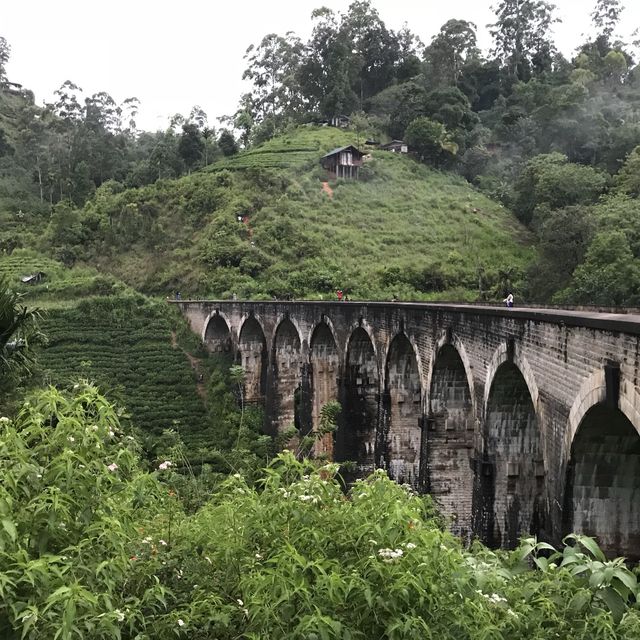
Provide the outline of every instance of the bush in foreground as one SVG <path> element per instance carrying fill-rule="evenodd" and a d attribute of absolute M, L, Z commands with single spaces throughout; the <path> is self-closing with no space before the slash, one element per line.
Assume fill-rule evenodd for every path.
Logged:
<path fill-rule="evenodd" d="M 235 638 L 352 639 L 378 638 L 405 639 L 616 638 L 640 637 L 636 576 L 619 561 L 606 562 L 590 538 L 558 553 L 528 540 L 512 554 L 492 552 L 479 545 L 466 552 L 456 539 L 441 530 L 430 500 L 390 481 L 381 470 L 354 485 L 347 496 L 342 493 L 334 465 L 315 466 L 286 452 L 275 458 L 253 487 L 240 476 L 231 476 L 197 513 L 186 515 L 182 494 L 200 490 L 200 479 L 175 483 L 171 460 L 158 461 L 153 472 L 142 470 L 135 441 L 121 432 L 116 413 L 94 387 L 81 386 L 70 397 L 51 389 L 36 394 L 14 420 L 0 418 L 0 638 L 18 638 L 229 639 Z"/>

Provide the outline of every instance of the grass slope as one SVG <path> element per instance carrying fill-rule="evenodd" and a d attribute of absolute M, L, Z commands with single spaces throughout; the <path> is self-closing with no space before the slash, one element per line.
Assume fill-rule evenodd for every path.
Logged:
<path fill-rule="evenodd" d="M 408 157 L 374 150 L 364 168 L 360 182 L 332 181 L 333 198 L 321 186 L 327 178 L 318 160 L 330 148 L 356 142 L 356 133 L 330 128 L 300 127 L 253 150 L 222 160 L 199 173 L 176 180 L 162 181 L 144 188 L 120 191 L 101 188 L 82 214 L 93 225 L 88 241 L 75 249 L 80 260 L 113 274 L 139 290 L 164 294 L 180 288 L 184 295 L 266 297 L 291 293 L 299 297 L 321 297 L 341 286 L 356 297 L 385 298 L 395 294 L 418 299 L 475 298 L 479 288 L 500 295 L 505 279 L 518 277 L 533 257 L 528 234 L 510 213 L 475 190 L 458 176 L 432 170 Z"/>

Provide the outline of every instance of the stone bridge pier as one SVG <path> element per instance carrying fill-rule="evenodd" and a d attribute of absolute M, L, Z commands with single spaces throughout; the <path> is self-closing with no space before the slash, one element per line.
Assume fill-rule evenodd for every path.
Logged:
<path fill-rule="evenodd" d="M 362 302 L 301 302 L 175 301 L 210 351 L 231 352 L 246 371 L 246 398 L 265 406 L 266 430 L 274 435 L 293 425 L 304 435 L 317 427 L 322 406 L 331 400 L 340 400 L 342 410 L 338 432 L 317 445 L 316 453 L 339 461 L 354 460 L 361 476 L 381 467 L 393 478 L 433 495 L 452 531 L 467 541 L 475 535 L 494 547 L 514 548 L 520 536 L 532 534 L 556 544 L 570 531 L 595 536 L 606 553 L 640 560 L 640 316 L 536 309 L 509 309 L 464 305 Z"/>

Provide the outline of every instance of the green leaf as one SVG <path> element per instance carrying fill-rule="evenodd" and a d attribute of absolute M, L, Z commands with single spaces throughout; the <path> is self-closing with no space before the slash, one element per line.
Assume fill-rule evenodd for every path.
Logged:
<path fill-rule="evenodd" d="M 589 585 L 593 588 L 599 587 L 602 583 L 604 579 L 604 572 L 600 570 L 594 571 L 591 575 L 589 579 Z"/>
<path fill-rule="evenodd" d="M 569 609 L 574 612 L 579 613 L 588 605 L 591 600 L 591 594 L 586 591 L 580 591 L 573 596 L 569 604 Z"/>
<path fill-rule="evenodd" d="M 614 571 L 614 577 L 624 584 L 634 595 L 638 587 L 637 577 L 629 571 L 623 568 L 619 568 Z"/>
<path fill-rule="evenodd" d="M 603 553 L 597 544 L 594 539 L 588 536 L 576 536 L 576 541 L 582 546 L 596 559 L 604 562 L 606 559 Z"/>
<path fill-rule="evenodd" d="M 17 538 L 17 531 L 14 523 L 11 519 L 7 518 L 3 518 L 1 522 L 3 528 L 14 542 Z"/>
<path fill-rule="evenodd" d="M 626 604 L 624 600 L 616 590 L 611 587 L 605 587 L 599 594 L 610 610 L 615 623 L 618 624 L 624 615 L 626 608 Z"/>

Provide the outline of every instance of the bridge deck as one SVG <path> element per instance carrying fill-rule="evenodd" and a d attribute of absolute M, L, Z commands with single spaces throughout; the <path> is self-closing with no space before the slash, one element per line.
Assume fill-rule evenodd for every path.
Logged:
<path fill-rule="evenodd" d="M 385 308 L 392 307 L 415 310 L 454 312 L 476 315 L 510 317 L 537 322 L 553 323 L 570 326 L 590 328 L 636 335 L 640 335 L 640 313 L 606 312 L 594 310 L 576 310 L 542 307 L 516 307 L 509 309 L 504 306 L 458 303 L 387 301 L 369 301 L 305 300 L 279 301 L 225 300 L 183 299 L 168 301 L 177 304 L 194 303 L 214 305 L 218 304 L 292 305 L 315 306 L 340 308 L 348 305 L 354 307 L 360 306 Z"/>

